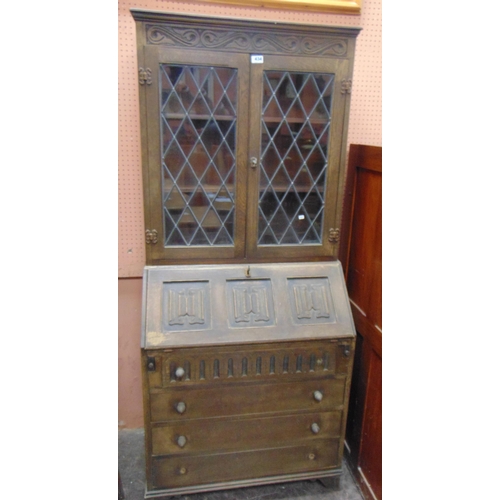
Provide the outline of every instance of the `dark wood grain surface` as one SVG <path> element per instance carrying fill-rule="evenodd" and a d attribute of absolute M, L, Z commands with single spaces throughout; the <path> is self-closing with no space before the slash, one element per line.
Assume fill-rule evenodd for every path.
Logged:
<path fill-rule="evenodd" d="M 348 448 L 347 458 L 367 498 L 381 500 L 382 496 L 382 148 L 373 146 L 351 145 L 349 156 L 343 223 L 343 239 L 341 243 L 341 260 L 343 264 L 357 333 L 357 349 L 352 381 L 352 389 L 346 437 Z"/>

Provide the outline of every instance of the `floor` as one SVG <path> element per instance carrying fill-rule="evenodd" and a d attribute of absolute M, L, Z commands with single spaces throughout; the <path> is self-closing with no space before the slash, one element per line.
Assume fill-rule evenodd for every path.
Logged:
<path fill-rule="evenodd" d="M 341 479 L 339 492 L 326 488 L 317 481 L 303 481 L 237 489 L 189 495 L 185 495 L 174 497 L 178 500 L 283 500 L 289 499 L 298 500 L 364 500 L 346 465 L 344 463 L 344 473 Z M 126 500 L 143 500 L 145 487 L 144 458 L 144 429 L 130 430 L 119 430 L 119 458 L 118 465 Z"/>

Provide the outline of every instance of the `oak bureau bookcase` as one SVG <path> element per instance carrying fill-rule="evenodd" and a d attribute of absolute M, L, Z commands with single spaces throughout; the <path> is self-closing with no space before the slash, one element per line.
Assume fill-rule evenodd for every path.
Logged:
<path fill-rule="evenodd" d="M 340 229 L 347 128 L 355 41 L 360 29 L 202 17 L 132 9 L 136 23 L 147 261 L 144 272 L 142 354 L 147 479 L 145 499 L 244 486 L 305 479 L 339 482 L 355 340 L 355 332 L 337 249 Z"/>

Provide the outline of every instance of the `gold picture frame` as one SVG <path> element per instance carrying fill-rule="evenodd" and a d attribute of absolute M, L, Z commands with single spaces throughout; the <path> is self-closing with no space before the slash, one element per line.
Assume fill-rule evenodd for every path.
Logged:
<path fill-rule="evenodd" d="M 362 0 L 214 0 L 198 0 L 198 1 L 215 4 L 216 3 L 229 4 L 237 6 L 242 6 L 265 7 L 277 9 L 286 9 L 312 11 L 318 11 L 326 13 L 343 14 L 355 14 L 359 15 L 361 12 L 361 4 Z"/>

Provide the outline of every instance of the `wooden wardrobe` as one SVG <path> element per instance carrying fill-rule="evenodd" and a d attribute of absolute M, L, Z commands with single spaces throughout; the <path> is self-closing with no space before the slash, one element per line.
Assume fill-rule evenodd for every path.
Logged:
<path fill-rule="evenodd" d="M 343 216 L 343 236 L 340 246 L 340 259 L 343 265 L 352 311 L 357 333 L 357 341 L 346 435 L 346 458 L 367 499 L 382 500 L 382 494 L 382 147 L 350 145 Z"/>

